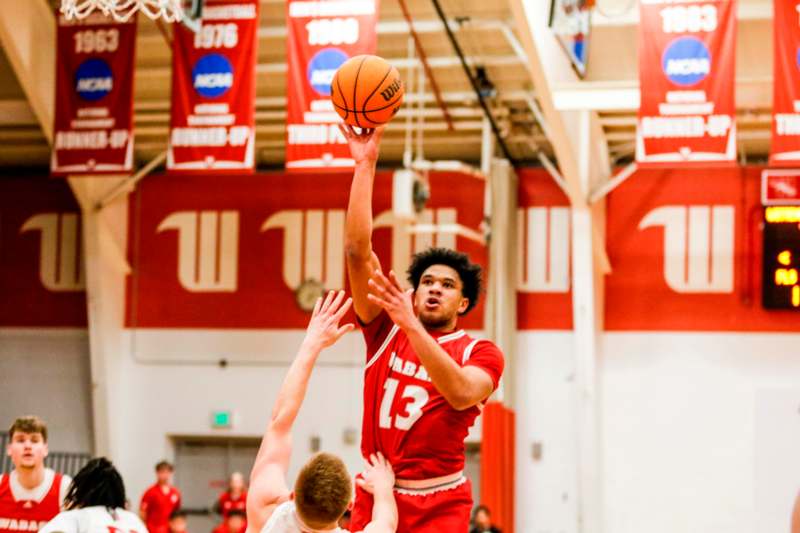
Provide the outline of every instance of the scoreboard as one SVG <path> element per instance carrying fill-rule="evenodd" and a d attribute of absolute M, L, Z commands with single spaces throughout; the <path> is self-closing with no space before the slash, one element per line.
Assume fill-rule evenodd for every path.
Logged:
<path fill-rule="evenodd" d="M 766 309 L 787 309 L 800 310 L 800 205 L 794 206 L 783 205 L 777 206 L 773 205 L 764 209 L 763 252 L 762 303 Z"/>

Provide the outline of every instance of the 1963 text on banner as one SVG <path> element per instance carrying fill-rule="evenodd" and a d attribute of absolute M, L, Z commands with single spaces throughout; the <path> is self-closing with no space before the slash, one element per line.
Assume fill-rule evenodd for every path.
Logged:
<path fill-rule="evenodd" d="M 81 21 L 68 21 L 62 16 L 57 16 L 57 50 L 54 139 L 51 160 L 51 170 L 54 175 L 125 173 L 133 168 L 133 76 L 135 61 L 136 17 L 125 23 L 117 23 L 101 14 L 94 14 Z"/>
<path fill-rule="evenodd" d="M 253 172 L 255 149 L 255 104 L 258 16 L 258 0 L 208 0 L 205 5 L 200 29 L 196 33 L 179 24 L 174 25 L 171 122 L 167 166 L 170 171 L 202 172 L 224 170 L 228 172 Z"/>
<path fill-rule="evenodd" d="M 639 59 L 641 101 L 637 125 L 636 160 L 642 165 L 674 166 L 678 164 L 709 165 L 734 164 L 736 159 L 736 134 L 734 97 L 736 25 L 734 0 L 700 1 L 642 0 L 640 4 Z"/>
<path fill-rule="evenodd" d="M 375 54 L 377 45 L 376 28 L 378 13 L 378 0 L 333 0 L 325 2 L 289 0 L 287 4 L 287 26 L 288 30 L 287 51 L 288 70 L 287 85 L 287 109 L 286 170 L 316 170 L 349 168 L 354 165 L 347 145 L 337 126 L 341 120 L 334 110 L 330 98 L 330 84 L 337 69 L 350 57 L 362 54 Z"/>
<path fill-rule="evenodd" d="M 773 0 L 774 12 L 774 74 L 772 131 L 770 157 L 770 164 L 778 166 L 800 166 L 800 11 L 800 3 L 796 0 Z"/>

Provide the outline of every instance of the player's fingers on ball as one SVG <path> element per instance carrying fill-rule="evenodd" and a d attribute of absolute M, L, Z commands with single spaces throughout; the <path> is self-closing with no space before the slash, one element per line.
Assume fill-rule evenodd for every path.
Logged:
<path fill-rule="evenodd" d="M 337 125 L 339 130 L 345 138 L 346 139 L 350 138 L 349 137 L 349 133 L 342 123 L 341 123 Z"/>

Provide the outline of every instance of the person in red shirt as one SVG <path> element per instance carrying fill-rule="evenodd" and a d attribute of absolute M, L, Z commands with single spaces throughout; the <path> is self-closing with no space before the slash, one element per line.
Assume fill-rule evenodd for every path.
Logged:
<path fill-rule="evenodd" d="M 232 509 L 228 514 L 223 523 L 214 529 L 212 533 L 244 533 L 246 528 L 246 515 L 245 511 L 238 509 Z"/>
<path fill-rule="evenodd" d="M 239 472 L 235 472 L 230 476 L 228 489 L 220 495 L 214 509 L 223 516 L 223 520 L 227 518 L 231 510 L 240 510 L 246 512 L 247 491 L 243 474 Z"/>
<path fill-rule="evenodd" d="M 481 288 L 481 269 L 464 254 L 444 248 L 431 248 L 415 255 L 407 274 L 412 288 L 405 290 L 395 272 L 384 275 L 372 246 L 373 212 L 372 198 L 376 167 L 383 127 L 358 133 L 351 127 L 340 126 L 356 163 L 346 218 L 345 253 L 354 307 L 368 347 L 364 375 L 364 403 L 361 450 L 364 457 L 381 452 L 392 465 L 396 473 L 395 494 L 399 516 L 398 533 L 464 533 L 468 532 L 472 503 L 470 483 L 463 474 L 465 459 L 464 439 L 487 399 L 498 386 L 504 366 L 503 354 L 492 342 L 472 338 L 457 326 L 459 317 L 470 311 L 477 303 Z M 373 503 L 370 495 L 358 487 L 350 525 L 356 531 L 369 519 Z"/>
<path fill-rule="evenodd" d="M 71 480 L 68 476 L 59 474 L 44 466 L 44 460 L 48 453 L 46 424 L 36 416 L 26 416 L 15 420 L 9 430 L 9 443 L 6 450 L 15 468 L 9 474 L 0 474 L 0 533 L 16 533 L 24 531 L 37 531 L 59 513 Z"/>
<path fill-rule="evenodd" d="M 169 518 L 173 511 L 180 508 L 181 498 L 179 490 L 172 485 L 173 466 L 168 461 L 161 461 L 155 466 L 157 482 L 146 490 L 142 497 L 140 507 L 140 516 L 147 526 L 149 533 L 169 533 Z"/>

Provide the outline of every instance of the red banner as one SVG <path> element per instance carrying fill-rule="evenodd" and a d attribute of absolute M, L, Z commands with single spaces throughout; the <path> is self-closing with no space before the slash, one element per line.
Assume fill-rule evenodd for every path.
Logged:
<path fill-rule="evenodd" d="M 288 30 L 287 51 L 288 72 L 287 81 L 287 109 L 286 170 L 310 170 L 350 168 L 354 165 L 347 145 L 337 126 L 341 121 L 330 100 L 330 84 L 337 69 L 350 57 L 361 54 L 375 54 L 377 47 L 376 27 L 378 15 L 378 0 L 333 0 L 325 2 L 289 0 L 287 4 L 287 26 Z"/>
<path fill-rule="evenodd" d="M 258 0 L 207 0 L 204 6 L 201 27 L 196 33 L 180 24 L 174 24 L 171 122 L 167 163 L 169 171 L 203 172 L 224 170 L 228 172 L 249 173 L 254 172 L 255 140 L 255 101 L 258 23 Z"/>
<path fill-rule="evenodd" d="M 763 217 L 760 194 L 760 168 L 747 167 L 730 169 L 682 170 L 640 170 L 609 195 L 607 209 L 607 245 L 612 271 L 606 278 L 605 330 L 682 331 L 799 331 L 800 317 L 795 311 L 765 311 L 761 304 L 762 238 L 760 227 Z"/>
<path fill-rule="evenodd" d="M 735 79 L 736 12 L 734 0 L 701 1 L 641 0 L 640 5 L 639 46 L 639 62 L 641 99 L 637 127 L 636 160 L 643 165 L 674 166 L 678 164 L 709 165 L 736 164 L 736 135 L 734 95 Z"/>
<path fill-rule="evenodd" d="M 783 166 L 800 165 L 800 25 L 798 21 L 798 9 L 800 5 L 796 0 L 774 0 L 773 34 L 774 58 L 773 111 L 770 157 L 770 165 Z"/>
<path fill-rule="evenodd" d="M 571 210 L 569 200 L 546 171 L 539 169 L 521 169 L 518 173 L 519 178 L 518 241 L 519 276 L 517 289 L 518 329 L 572 329 L 571 254 Z"/>
<path fill-rule="evenodd" d="M 101 14 L 94 14 L 82 20 L 66 20 L 62 14 L 57 17 L 57 51 L 54 140 L 51 161 L 51 172 L 57 175 L 80 174 L 127 173 L 133 168 L 133 75 L 135 63 L 136 16 L 127 23 L 116 23 Z"/>
<path fill-rule="evenodd" d="M 5 178 L 0 181 L 0 283 L 0 327 L 85 327 L 87 323 L 80 213 L 79 207 L 65 181 L 26 177 L 22 178 Z"/>
<path fill-rule="evenodd" d="M 321 178 L 310 174 L 213 177 L 164 177 L 144 181 L 131 198 L 129 252 L 133 275 L 129 278 L 127 304 L 127 327 L 153 328 L 305 328 L 309 316 L 301 307 L 301 302 L 314 297 L 322 289 L 345 289 L 344 225 L 351 175 L 339 173 Z M 404 275 L 412 254 L 433 245 L 456 248 L 469 254 L 473 261 L 485 265 L 487 257 L 484 245 L 444 230 L 413 235 L 392 216 L 392 174 L 384 172 L 377 175 L 374 196 L 375 228 L 374 247 L 384 266 Z M 478 232 L 483 219 L 484 181 L 461 174 L 435 173 L 431 175 L 432 196 L 420 223 L 447 226 L 457 223 Z M 483 299 L 462 323 L 465 328 L 482 329 Z"/>

